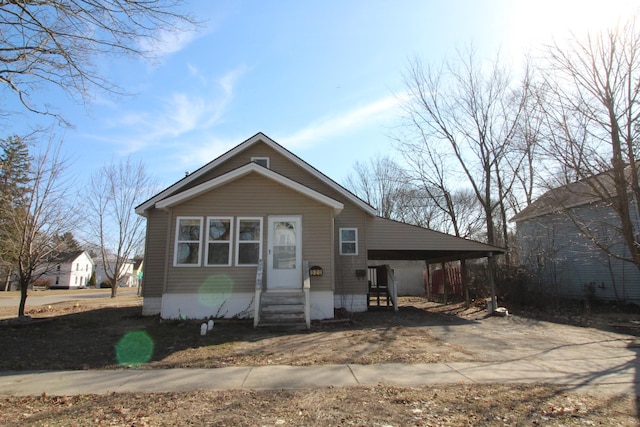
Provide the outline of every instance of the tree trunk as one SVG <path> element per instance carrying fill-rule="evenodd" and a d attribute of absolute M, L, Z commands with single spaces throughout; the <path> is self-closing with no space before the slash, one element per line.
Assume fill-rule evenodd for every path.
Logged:
<path fill-rule="evenodd" d="M 490 287 L 492 305 L 494 312 L 497 307 L 497 301 L 495 281 L 495 259 L 492 254 L 489 254 L 487 261 L 488 261 L 487 265 L 488 271 L 487 270 Z"/>
<path fill-rule="evenodd" d="M 448 279 L 447 274 L 445 263 L 442 263 L 441 266 L 443 274 L 443 290 L 444 294 L 443 296 L 444 300 L 444 304 L 447 305 L 448 303 L 448 287 L 449 283 Z"/>
<path fill-rule="evenodd" d="M 25 314 L 25 310 L 26 302 L 27 297 L 28 285 L 24 283 L 21 283 L 20 286 L 21 296 L 19 305 L 18 316 L 22 318 Z"/>
<path fill-rule="evenodd" d="M 115 279 L 112 280 L 111 294 L 111 298 L 115 298 L 117 295 L 118 283 L 119 282 Z"/>

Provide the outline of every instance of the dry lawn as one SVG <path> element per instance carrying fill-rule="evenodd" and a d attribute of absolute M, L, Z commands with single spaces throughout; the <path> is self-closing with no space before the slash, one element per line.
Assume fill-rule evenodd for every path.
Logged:
<path fill-rule="evenodd" d="M 321 389 L 298 391 L 215 391 L 179 393 L 89 395 L 85 396 L 0 399 L 0 424 L 4 426 L 272 426 L 580 426 L 590 425 L 609 426 L 637 426 L 634 401 L 625 397 L 600 397 L 564 393 L 553 386 L 535 385 L 449 385 L 433 387 L 405 388 L 383 386 Z"/>
<path fill-rule="evenodd" d="M 76 425 L 121 426 L 196 425 L 219 426 L 324 426 L 328 425 L 363 426 L 420 426 L 615 425 L 626 426 L 639 425 L 636 399 L 624 396 L 596 396 L 573 393 L 545 384 L 513 385 L 481 385 L 455 384 L 414 388 L 384 386 L 316 389 L 296 391 L 246 391 L 242 390 L 65 396 L 17 397 L 0 399 L 0 426 L 69 426 Z M 0 324 L 0 370 L 63 369 L 110 369 L 119 367 L 114 350 L 121 338 L 129 331 L 145 331 L 154 342 L 153 357 L 141 368 L 202 367 L 279 364 L 302 365 L 333 363 L 438 362 L 475 360 L 476 356 L 463 348 L 438 340 L 429 334 L 428 325 L 443 322 L 458 323 L 482 314 L 478 309 L 467 311 L 455 306 L 437 306 L 418 299 L 405 299 L 401 313 L 366 313 L 338 321 L 315 324 L 311 331 L 254 330 L 248 321 L 217 321 L 213 333 L 200 337 L 199 322 L 163 322 L 156 317 L 141 317 L 138 297 L 80 300 L 28 309 L 34 321 L 26 325 Z M 11 316 L 15 308 L 0 308 L 0 316 Z"/>

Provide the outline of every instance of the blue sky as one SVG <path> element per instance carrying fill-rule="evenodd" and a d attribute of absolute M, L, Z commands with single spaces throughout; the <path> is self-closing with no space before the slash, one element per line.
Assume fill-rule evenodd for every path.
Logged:
<path fill-rule="evenodd" d="M 42 97 L 54 97 L 52 103 L 74 126 L 58 132 L 79 176 L 78 185 L 88 180 L 92 172 L 107 162 L 129 156 L 142 160 L 164 188 L 256 133 L 262 131 L 341 184 L 357 161 L 365 161 L 376 155 L 395 155 L 389 134 L 398 121 L 397 96 L 403 93 L 402 73 L 409 59 L 416 56 L 427 62 L 439 63 L 446 57 L 453 57 L 455 49 L 473 43 L 482 57 L 493 58 L 499 49 L 504 60 L 517 61 L 526 50 L 554 37 L 563 37 L 568 29 L 578 32 L 614 21 L 615 15 L 628 11 L 628 0 L 593 1 L 439 0 L 252 1 L 200 0 L 187 3 L 192 13 L 205 24 L 198 32 L 177 35 L 166 34 L 166 43 L 156 47 L 163 57 L 154 64 L 120 58 L 98 61 L 105 74 L 133 96 L 117 98 L 98 93 L 88 109 L 57 94 L 42 92 Z M 44 119 L 25 114 L 12 118 L 16 130 Z"/>

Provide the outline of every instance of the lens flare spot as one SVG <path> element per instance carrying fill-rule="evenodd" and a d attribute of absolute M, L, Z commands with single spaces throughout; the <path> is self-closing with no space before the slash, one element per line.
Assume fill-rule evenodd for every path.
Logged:
<path fill-rule="evenodd" d="M 125 334 L 116 345 L 115 349 L 117 362 L 121 365 L 136 367 L 148 362 L 152 357 L 154 349 L 154 343 L 151 337 L 144 331 L 132 331 Z"/>
<path fill-rule="evenodd" d="M 232 279 L 227 275 L 213 275 L 208 277 L 200 287 L 198 293 L 198 298 L 200 303 L 208 307 L 215 308 L 219 307 L 222 304 L 232 295 L 234 285 Z"/>

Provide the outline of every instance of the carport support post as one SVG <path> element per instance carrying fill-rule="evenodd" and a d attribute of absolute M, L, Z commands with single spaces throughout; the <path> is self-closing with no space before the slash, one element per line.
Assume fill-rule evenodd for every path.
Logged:
<path fill-rule="evenodd" d="M 443 286 L 444 296 L 443 294 L 444 300 L 444 304 L 447 305 L 448 303 L 448 288 L 449 282 L 447 273 L 444 261 L 441 265 L 443 276 Z"/>
<path fill-rule="evenodd" d="M 431 281 L 430 264 L 426 261 L 425 260 L 426 270 L 426 276 L 425 280 L 426 286 L 426 293 L 427 301 L 431 301 L 431 288 L 432 284 Z"/>
<path fill-rule="evenodd" d="M 470 296 L 469 292 L 467 272 L 466 259 L 462 258 L 460 261 L 460 269 L 462 285 L 463 292 L 465 300 L 465 307 L 469 309 L 470 303 Z"/>
<path fill-rule="evenodd" d="M 495 311 L 497 307 L 497 302 L 495 282 L 494 275 L 495 273 L 494 268 L 494 264 L 495 260 L 493 258 L 493 254 L 489 252 L 488 257 L 488 277 L 490 286 L 492 305 L 493 310 Z"/>

